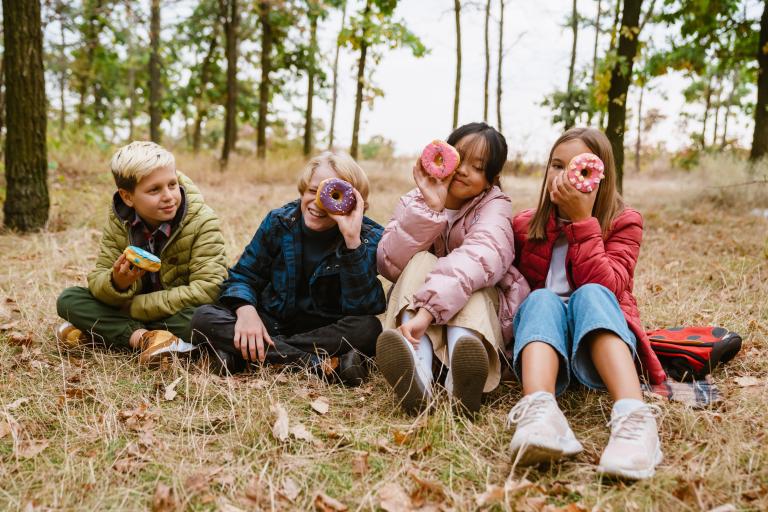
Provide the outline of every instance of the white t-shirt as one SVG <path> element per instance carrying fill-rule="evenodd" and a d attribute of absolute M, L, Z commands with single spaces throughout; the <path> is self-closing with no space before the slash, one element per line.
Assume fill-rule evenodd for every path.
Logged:
<path fill-rule="evenodd" d="M 573 291 L 567 278 L 565 263 L 568 250 L 568 242 L 565 233 L 561 233 L 556 240 L 554 245 L 548 273 L 546 278 L 545 287 L 560 297 L 563 302 L 567 303 L 570 296 Z"/>
<path fill-rule="evenodd" d="M 446 215 L 447 221 L 447 225 L 445 234 L 446 242 L 448 237 L 450 228 L 454 219 L 458 216 L 460 210 L 456 209 L 452 209 L 444 208 L 443 212 L 444 211 Z"/>

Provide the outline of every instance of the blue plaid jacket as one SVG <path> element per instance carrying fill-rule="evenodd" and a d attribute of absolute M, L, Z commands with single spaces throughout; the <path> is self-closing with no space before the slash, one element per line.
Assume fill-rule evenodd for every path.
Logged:
<path fill-rule="evenodd" d="M 302 260 L 301 225 L 299 201 L 295 200 L 270 212 L 265 218 L 251 241 L 223 284 L 219 302 L 226 304 L 248 303 L 278 320 L 289 320 L 297 314 L 297 292 Z M 341 239 L 337 247 L 325 255 L 310 279 L 309 292 L 317 310 L 331 320 L 347 316 L 377 315 L 385 310 L 386 302 L 381 282 L 377 278 L 376 257 L 377 247 L 383 232 L 383 227 L 364 216 L 361 228 L 361 245 L 353 250 L 348 250 Z"/>

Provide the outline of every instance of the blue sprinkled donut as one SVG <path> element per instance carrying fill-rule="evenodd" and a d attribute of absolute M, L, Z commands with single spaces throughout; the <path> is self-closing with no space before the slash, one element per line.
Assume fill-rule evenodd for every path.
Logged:
<path fill-rule="evenodd" d="M 330 214 L 339 215 L 347 215 L 356 207 L 356 198 L 354 192 L 354 187 L 347 181 L 337 178 L 329 178 L 322 181 L 319 186 L 315 202 L 322 209 Z"/>

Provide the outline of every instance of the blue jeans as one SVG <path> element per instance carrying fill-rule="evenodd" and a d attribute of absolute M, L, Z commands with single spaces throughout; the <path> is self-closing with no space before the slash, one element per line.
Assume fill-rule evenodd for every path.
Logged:
<path fill-rule="evenodd" d="M 589 334 L 597 330 L 607 330 L 613 332 L 627 344 L 631 351 L 633 358 L 636 358 L 636 337 L 629 328 L 614 294 L 602 285 L 594 284 L 585 284 L 572 293 L 567 304 L 551 291 L 546 289 L 534 290 L 522 304 L 514 319 L 515 338 L 513 356 L 513 368 L 518 379 L 521 380 L 521 363 L 520 354 L 527 344 L 535 341 L 547 343 L 557 352 L 561 361 L 556 383 L 556 395 L 561 394 L 568 386 L 572 375 L 582 384 L 589 388 L 604 390 L 605 386 L 593 363 L 588 347 L 582 346 L 582 340 Z"/>

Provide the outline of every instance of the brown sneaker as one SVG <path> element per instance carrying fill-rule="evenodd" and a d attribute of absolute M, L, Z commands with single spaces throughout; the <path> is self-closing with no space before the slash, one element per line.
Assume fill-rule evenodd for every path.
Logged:
<path fill-rule="evenodd" d="M 170 332 L 165 330 L 154 330 L 145 332 L 141 337 L 140 344 L 141 352 L 139 356 L 139 364 L 146 365 L 154 367 L 161 366 L 164 361 L 169 361 L 173 354 L 185 353 L 196 349 L 197 347 L 185 342 Z"/>
<path fill-rule="evenodd" d="M 55 337 L 60 346 L 65 349 L 73 349 L 81 347 L 89 343 L 90 339 L 86 334 L 69 322 L 64 322 L 55 329 Z"/>

